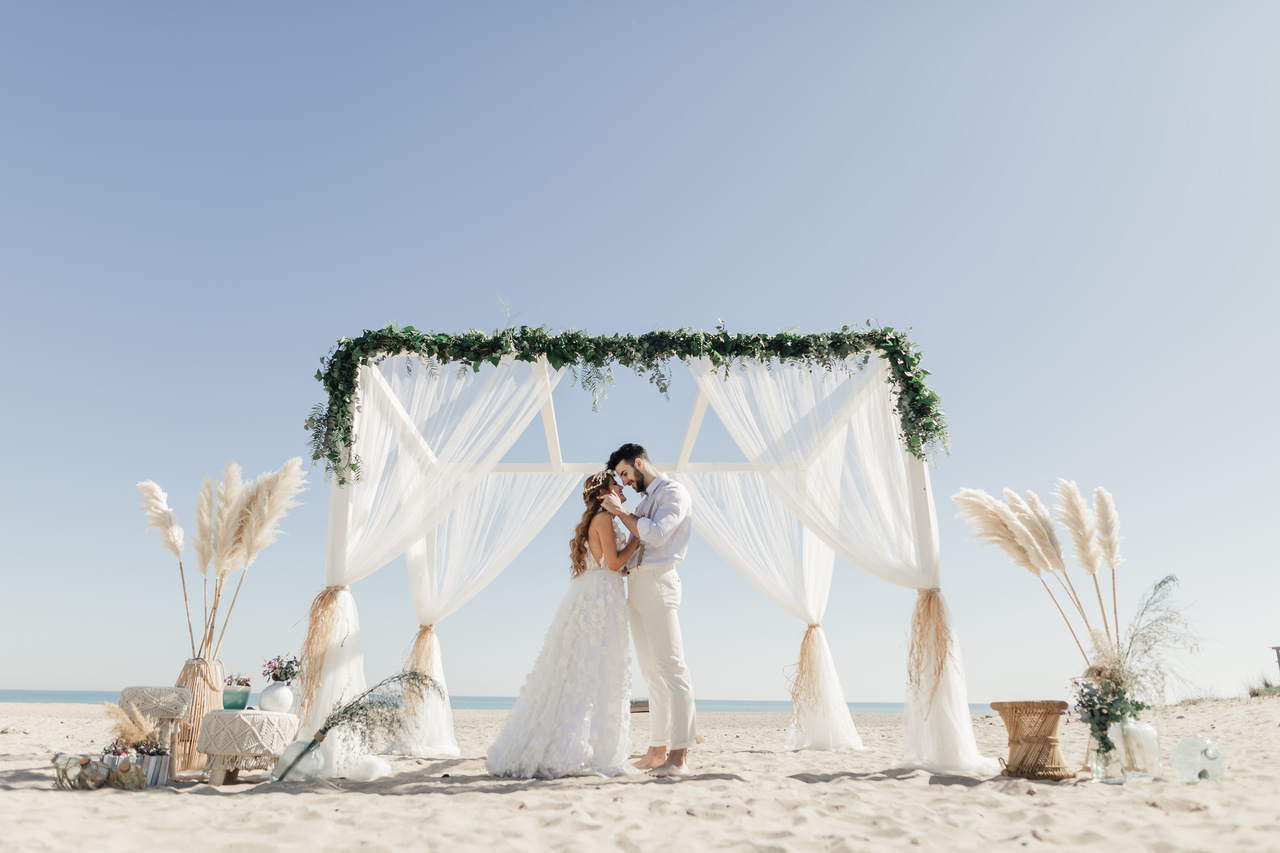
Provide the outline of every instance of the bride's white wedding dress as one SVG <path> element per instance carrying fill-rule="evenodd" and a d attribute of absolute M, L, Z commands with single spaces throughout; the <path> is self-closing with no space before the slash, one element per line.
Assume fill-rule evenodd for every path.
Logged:
<path fill-rule="evenodd" d="M 548 630 L 542 648 L 512 710 L 487 755 L 487 768 L 490 774 L 523 778 L 554 778 L 577 775 L 614 776 L 637 772 L 627 763 L 630 739 L 630 684 L 631 668 L 627 604 L 621 576 L 600 565 L 587 549 L 587 570 L 574 579 Z M 614 518 L 615 544 L 619 550 L 626 544 L 626 529 Z"/>

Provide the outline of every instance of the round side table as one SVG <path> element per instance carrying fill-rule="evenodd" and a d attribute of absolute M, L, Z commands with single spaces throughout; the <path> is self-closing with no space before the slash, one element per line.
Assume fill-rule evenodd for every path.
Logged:
<path fill-rule="evenodd" d="M 207 756 L 205 769 L 209 774 L 209 784 L 219 785 L 236 781 L 240 770 L 272 769 L 286 746 L 292 742 L 299 725 L 299 719 L 291 713 L 256 710 L 231 710 L 220 709 L 207 711 L 202 720 L 197 750 Z"/>

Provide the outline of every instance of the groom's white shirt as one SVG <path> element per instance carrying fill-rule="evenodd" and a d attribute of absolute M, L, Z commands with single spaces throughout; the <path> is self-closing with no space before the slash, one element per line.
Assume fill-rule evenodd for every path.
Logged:
<path fill-rule="evenodd" d="M 685 557 L 692 530 L 692 501 L 684 486 L 667 478 L 664 474 L 657 474 L 649 484 L 635 512 L 638 517 L 636 523 L 638 537 L 644 545 L 643 565 L 655 565 L 682 562 Z"/>

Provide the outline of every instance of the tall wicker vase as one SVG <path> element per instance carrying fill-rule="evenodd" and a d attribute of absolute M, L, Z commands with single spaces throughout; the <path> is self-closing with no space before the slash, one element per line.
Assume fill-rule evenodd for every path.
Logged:
<path fill-rule="evenodd" d="M 203 755 L 197 751 L 201 722 L 207 710 L 222 708 L 221 695 L 225 671 L 220 661 L 209 662 L 201 658 L 187 660 L 175 684 L 191 691 L 192 699 L 186 715 L 178 724 L 177 745 L 173 757 L 175 773 L 195 769 L 203 769 L 205 761 Z"/>

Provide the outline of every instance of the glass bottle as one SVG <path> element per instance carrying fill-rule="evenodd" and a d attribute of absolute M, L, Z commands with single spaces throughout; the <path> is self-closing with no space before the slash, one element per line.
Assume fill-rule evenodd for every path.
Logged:
<path fill-rule="evenodd" d="M 1217 746 L 1209 739 L 1202 735 L 1191 735 L 1182 739 L 1171 752 L 1170 763 L 1174 773 L 1180 781 L 1193 783 L 1201 781 L 1216 781 L 1222 778 L 1225 768 L 1225 760 Z"/>
<path fill-rule="evenodd" d="M 1158 734 L 1153 725 L 1130 717 L 1121 723 L 1121 735 L 1124 743 L 1126 775 L 1141 778 L 1162 778 L 1162 765 Z"/>

